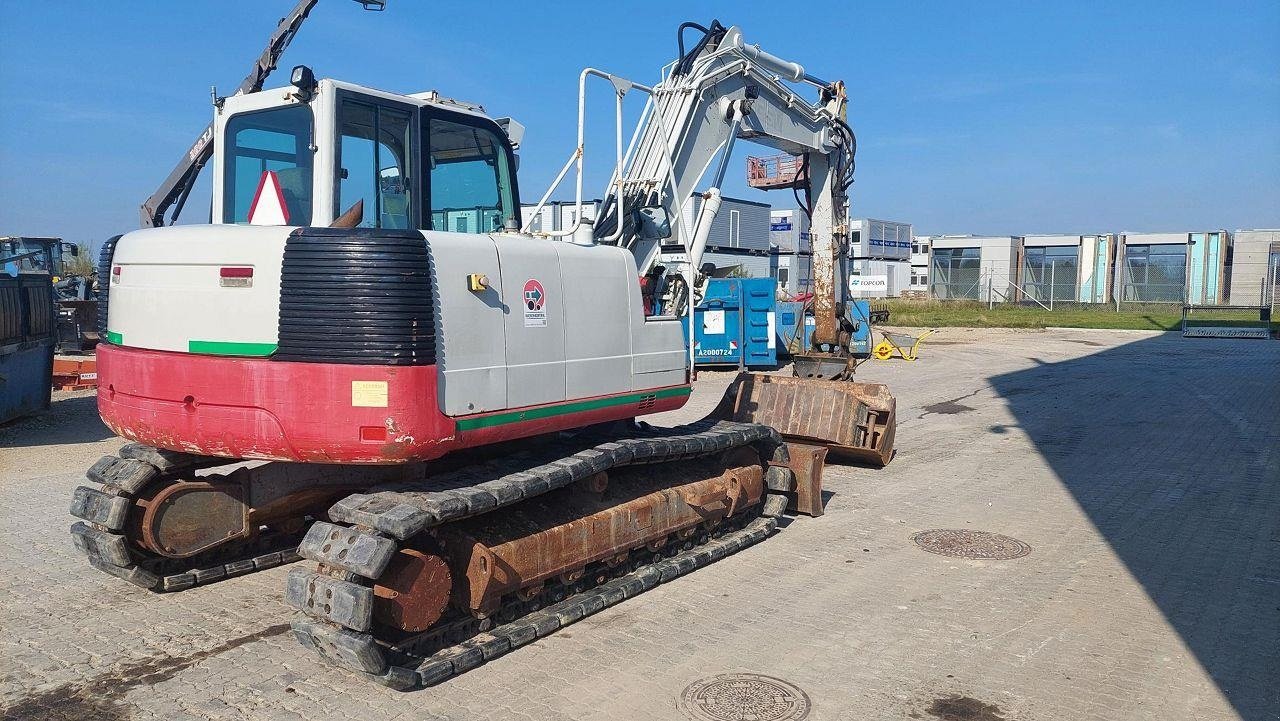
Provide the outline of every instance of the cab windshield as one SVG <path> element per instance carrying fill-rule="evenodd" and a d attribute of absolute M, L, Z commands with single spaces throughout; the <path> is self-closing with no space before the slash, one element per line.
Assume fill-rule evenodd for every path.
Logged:
<path fill-rule="evenodd" d="M 223 223 L 247 223 L 256 197 L 266 178 L 267 171 L 273 171 L 279 184 L 285 212 L 285 222 L 290 225 L 310 225 L 312 217 L 312 185 L 313 153 L 311 149 L 313 117 L 309 106 L 299 104 L 237 115 L 227 121 L 225 135 L 225 164 Z"/>

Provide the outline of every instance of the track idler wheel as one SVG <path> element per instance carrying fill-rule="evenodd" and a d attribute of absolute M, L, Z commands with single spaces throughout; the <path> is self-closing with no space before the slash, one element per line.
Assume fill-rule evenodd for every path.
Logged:
<path fill-rule="evenodd" d="M 135 532 L 132 536 L 140 546 L 158 555 L 176 559 L 187 558 L 231 541 L 249 537 L 252 531 L 249 521 L 249 507 L 242 501 L 243 487 L 238 483 L 195 481 L 174 481 L 148 490 L 134 501 L 131 518 Z"/>
<path fill-rule="evenodd" d="M 433 541 L 418 544 L 426 550 L 415 548 L 400 548 L 374 586 L 373 619 L 378 625 L 410 633 L 417 633 L 427 630 L 441 618 L 447 608 L 453 584 L 450 568 Z"/>

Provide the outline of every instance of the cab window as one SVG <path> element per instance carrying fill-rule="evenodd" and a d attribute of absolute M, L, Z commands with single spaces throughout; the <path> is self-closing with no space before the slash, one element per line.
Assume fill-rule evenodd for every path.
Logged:
<path fill-rule="evenodd" d="M 313 154 L 310 148 L 312 135 L 312 112 L 306 105 L 293 105 L 273 109 L 236 115 L 228 120 L 225 129 L 225 173 L 223 191 L 223 223 L 246 223 L 265 171 L 274 171 L 281 187 L 289 223 L 295 225 L 310 225 L 312 213 L 312 180 Z"/>
<path fill-rule="evenodd" d="M 469 233 L 489 233 L 502 230 L 505 224 L 516 219 L 512 167 L 506 145 L 502 138 L 492 130 L 481 125 L 432 117 L 426 125 L 429 148 L 431 227 L 436 230 Z"/>
<path fill-rule="evenodd" d="M 410 133 L 412 113 L 406 111 L 346 98 L 341 104 L 340 117 L 339 170 L 336 217 L 348 216 L 352 227 L 369 227 L 403 229 L 412 227 L 409 185 L 411 177 L 407 162 L 410 155 L 408 149 L 412 147 Z"/>

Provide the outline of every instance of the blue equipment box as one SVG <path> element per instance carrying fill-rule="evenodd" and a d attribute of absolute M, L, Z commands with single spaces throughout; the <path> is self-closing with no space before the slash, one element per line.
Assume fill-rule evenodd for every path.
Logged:
<path fill-rule="evenodd" d="M 776 342 L 779 348 L 786 354 L 793 354 L 802 352 L 808 348 L 815 324 L 813 316 L 805 311 L 805 303 L 785 301 L 777 303 Z M 872 349 L 871 334 L 871 311 L 870 302 L 866 300 L 853 300 L 845 303 L 844 314 L 846 319 L 852 327 L 850 346 L 850 350 L 853 355 L 863 357 L 869 356 Z"/>
<path fill-rule="evenodd" d="M 777 353 L 775 280 L 769 278 L 720 278 L 709 280 L 702 301 L 695 309 L 694 327 L 695 335 L 694 356 L 695 364 L 704 366 L 727 365 L 750 367 L 777 367 Z"/>

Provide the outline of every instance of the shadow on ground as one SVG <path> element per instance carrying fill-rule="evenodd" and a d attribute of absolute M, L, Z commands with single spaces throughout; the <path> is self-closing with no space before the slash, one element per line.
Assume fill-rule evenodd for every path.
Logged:
<path fill-rule="evenodd" d="M 115 436 L 102 422 L 96 409 L 96 394 L 58 398 L 52 402 L 50 410 L 15 420 L 0 426 L 0 448 L 11 448 L 69 444 L 92 442 Z"/>
<path fill-rule="evenodd" d="M 1173 333 L 1053 364 L 1038 360 L 1036 367 L 991 378 L 991 383 L 1059 478 L 1245 721 L 1275 720 L 1280 701 L 1280 497 L 1280 342 L 1250 340 L 1185 339 Z"/>

